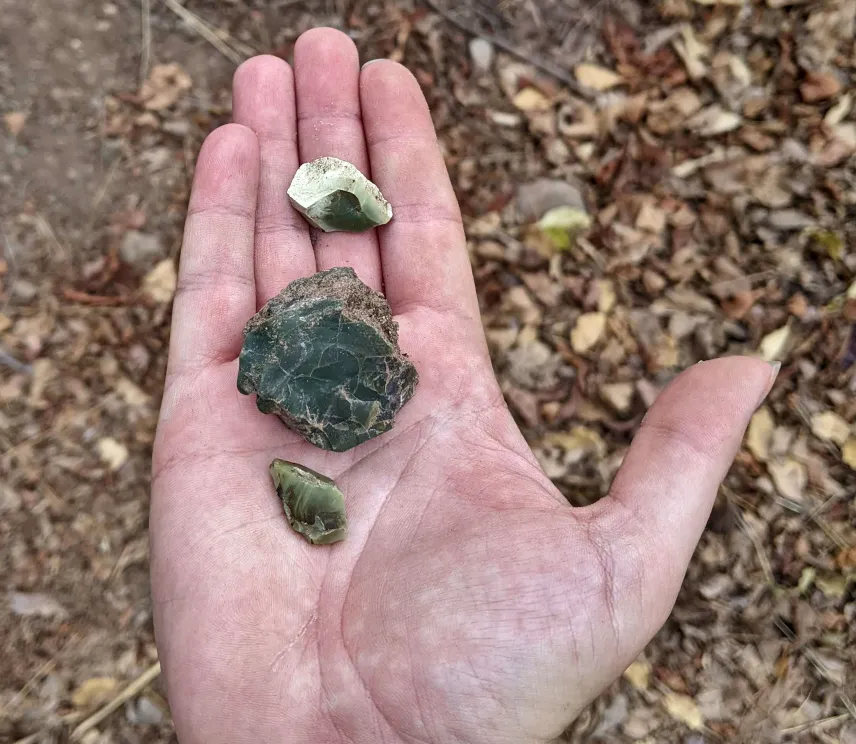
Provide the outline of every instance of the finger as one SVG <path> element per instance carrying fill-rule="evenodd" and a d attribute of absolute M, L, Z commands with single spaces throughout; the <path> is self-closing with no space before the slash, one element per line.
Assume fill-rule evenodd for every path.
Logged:
<path fill-rule="evenodd" d="M 262 305 L 295 278 L 312 275 L 317 269 L 306 223 L 289 202 L 286 192 L 299 165 L 293 72 L 287 63 L 273 56 L 259 56 L 246 61 L 235 71 L 233 87 L 233 109 L 235 121 L 252 129 L 258 137 L 261 163 L 256 231 L 255 268 L 258 307 Z"/>
<path fill-rule="evenodd" d="M 393 206 L 393 221 L 379 229 L 385 292 L 396 314 L 419 308 L 455 313 L 480 331 L 478 306 L 459 209 L 437 141 L 427 104 L 413 75 L 398 63 L 382 60 L 366 65 L 361 74 L 361 94 L 363 117 L 374 179 Z"/>
<path fill-rule="evenodd" d="M 300 158 L 303 164 L 324 156 L 336 157 L 351 162 L 371 179 L 368 155 L 364 137 L 359 94 L 359 56 L 353 41 L 342 32 L 328 28 L 319 28 L 304 33 L 294 46 Z M 338 266 L 351 266 L 365 283 L 379 291 L 382 287 L 381 265 L 376 230 L 361 233 L 320 233 L 315 244 L 315 254 L 319 271 Z"/>
<path fill-rule="evenodd" d="M 233 123 L 216 129 L 206 140 L 198 158 L 185 228 L 174 308 L 169 356 L 170 375 L 189 367 L 197 369 L 206 365 L 234 360 L 241 350 L 243 325 L 255 313 L 255 286 L 253 266 L 253 242 L 259 174 L 259 150 L 256 135 L 249 129 Z"/>
<path fill-rule="evenodd" d="M 636 547 L 626 554 L 636 556 L 643 566 L 659 578 L 658 586 L 671 607 L 687 566 L 707 521 L 718 489 L 734 459 L 750 419 L 772 385 L 777 369 L 758 359 L 732 357 L 700 363 L 681 374 L 659 397 L 647 415 L 617 475 L 607 498 L 595 505 L 607 535 L 619 535 L 622 542 Z"/>

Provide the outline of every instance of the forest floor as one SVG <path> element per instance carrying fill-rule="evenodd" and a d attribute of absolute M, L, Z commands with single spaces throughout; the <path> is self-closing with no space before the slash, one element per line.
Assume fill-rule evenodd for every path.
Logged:
<path fill-rule="evenodd" d="M 289 58 L 297 35 L 315 25 L 332 25 L 351 33 L 365 58 L 392 57 L 411 67 L 425 90 L 463 211 L 488 340 L 507 401 L 546 471 L 575 505 L 603 496 L 647 407 L 674 374 L 700 360 L 740 352 L 783 361 L 782 372 L 722 488 L 672 616 L 644 653 L 564 735 L 573 742 L 856 742 L 856 83 L 855 0 L 474 1 L 296 0 L 0 0 L 0 700 L 0 742 L 113 744 L 175 740 L 158 672 L 149 596 L 147 525 L 151 451 L 165 366 L 174 271 L 195 156 L 206 133 L 230 119 L 230 78 L 238 61 L 258 52 Z M 575 237 L 536 224 L 551 208 L 560 207 L 583 227 Z M 118 709 L 92 726 L 84 721 L 112 700 Z"/>

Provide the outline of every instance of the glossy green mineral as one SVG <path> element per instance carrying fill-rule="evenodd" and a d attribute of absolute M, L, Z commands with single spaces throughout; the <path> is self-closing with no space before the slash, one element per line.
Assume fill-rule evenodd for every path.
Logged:
<path fill-rule="evenodd" d="M 257 393 L 257 407 L 264 413 L 274 413 L 311 443 L 326 450 L 345 451 L 392 428 L 397 413 L 412 396 L 419 378 L 415 368 L 398 347 L 398 327 L 383 296 L 363 284 L 352 269 L 339 267 L 294 281 L 247 323 L 239 367 L 238 388 L 244 394 Z"/>
<path fill-rule="evenodd" d="M 292 204 L 307 220 L 311 225 L 326 232 L 342 231 L 359 232 L 388 223 L 392 218 L 392 208 L 376 185 L 371 182 L 354 164 L 332 157 L 323 157 L 299 167 L 288 190 L 288 195 Z"/>
<path fill-rule="evenodd" d="M 332 480 L 306 467 L 277 458 L 270 465 L 270 473 L 290 525 L 297 532 L 304 536 L 310 543 L 319 545 L 334 543 L 345 539 L 347 530 L 344 496 Z"/>

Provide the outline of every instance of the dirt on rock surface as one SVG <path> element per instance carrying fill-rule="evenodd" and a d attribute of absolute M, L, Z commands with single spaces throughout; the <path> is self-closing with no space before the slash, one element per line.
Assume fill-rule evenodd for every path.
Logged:
<path fill-rule="evenodd" d="M 671 618 L 638 660 L 564 735 L 573 742 L 856 742 L 856 102 L 854 98 L 856 0 L 685 0 L 580 2 L 543 0 L 462 3 L 379 0 L 164 1 L 0 0 L 0 566 L 0 741 L 64 742 L 77 726 L 136 679 L 146 683 L 113 713 L 77 738 L 89 744 L 174 741 L 157 667 L 149 598 L 147 524 L 151 451 L 165 366 L 176 260 L 195 156 L 206 134 L 231 118 L 230 78 L 237 62 L 259 51 L 289 58 L 298 34 L 315 25 L 333 25 L 351 33 L 365 58 L 390 57 L 408 64 L 425 90 L 463 211 L 488 340 L 504 394 L 547 473 L 575 505 L 603 496 L 646 409 L 675 373 L 702 359 L 743 352 L 783 361 L 781 374 L 727 477 Z M 592 225 L 571 241 L 536 224 L 546 212 L 563 207 L 587 211 Z"/>

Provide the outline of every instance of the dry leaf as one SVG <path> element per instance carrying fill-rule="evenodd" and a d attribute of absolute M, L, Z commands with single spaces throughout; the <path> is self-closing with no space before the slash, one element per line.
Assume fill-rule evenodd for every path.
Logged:
<path fill-rule="evenodd" d="M 759 346 L 759 353 L 764 360 L 770 362 L 779 361 L 783 359 L 790 336 L 790 327 L 786 325 L 772 332 L 763 338 Z"/>
<path fill-rule="evenodd" d="M 525 112 L 546 111 L 550 109 L 552 104 L 549 98 L 548 98 L 536 88 L 530 86 L 523 89 L 515 95 L 513 102 L 514 106 L 520 110 Z"/>
<path fill-rule="evenodd" d="M 800 92 L 803 100 L 809 103 L 813 103 L 831 98 L 841 91 L 842 85 L 840 81 L 835 74 L 829 71 L 811 71 L 806 74 L 805 80 L 800 87 Z"/>
<path fill-rule="evenodd" d="M 629 411 L 634 398 L 635 388 L 633 384 L 629 383 L 615 383 L 603 385 L 600 390 L 601 397 L 619 414 L 623 414 Z"/>
<path fill-rule="evenodd" d="M 143 84 L 140 91 L 140 96 L 146 109 L 154 111 L 160 111 L 168 108 L 178 101 L 182 94 L 192 87 L 192 80 L 178 63 L 174 63 L 153 66 L 148 79 Z"/>
<path fill-rule="evenodd" d="M 636 220 L 636 227 L 637 229 L 657 234 L 661 233 L 665 227 L 666 223 L 666 216 L 665 212 L 650 201 L 645 201 L 640 210 Z"/>
<path fill-rule="evenodd" d="M 700 136 L 711 137 L 730 132 L 739 128 L 743 121 L 741 116 L 733 112 L 728 111 L 718 104 L 714 104 L 699 112 L 687 121 L 687 127 L 696 131 Z"/>
<path fill-rule="evenodd" d="M 649 662 L 643 659 L 635 661 L 624 671 L 623 675 L 631 684 L 636 690 L 645 690 L 649 688 L 652 668 Z"/>
<path fill-rule="evenodd" d="M 856 470 L 856 436 L 846 441 L 842 448 L 842 458 L 845 464 L 847 464 L 852 469 Z"/>
<path fill-rule="evenodd" d="M 824 124 L 828 127 L 832 128 L 838 125 L 846 119 L 852 108 L 853 101 L 853 97 L 851 93 L 846 93 L 841 98 L 838 103 L 831 107 L 824 117 Z"/>
<path fill-rule="evenodd" d="M 575 74 L 578 82 L 582 85 L 589 88 L 600 91 L 608 90 L 622 84 L 623 78 L 615 72 L 606 68 L 594 64 L 586 63 L 576 65 Z"/>
<path fill-rule="evenodd" d="M 692 730 L 701 730 L 704 726 L 704 719 L 693 698 L 688 696 L 675 693 L 668 693 L 664 698 L 663 703 L 667 712 L 673 719 L 683 723 Z"/>
<path fill-rule="evenodd" d="M 119 682 L 115 678 L 107 677 L 97 677 L 86 680 L 80 684 L 72 695 L 71 700 L 74 706 L 79 709 L 86 709 L 96 707 L 101 705 L 110 699 L 119 686 Z"/>
<path fill-rule="evenodd" d="M 14 137 L 21 133 L 27 120 L 27 115 L 22 112 L 16 111 L 5 113 L 4 118 L 5 124 L 10 135 Z"/>
<path fill-rule="evenodd" d="M 171 301 L 177 288 L 177 275 L 173 259 L 164 259 L 157 264 L 145 277 L 143 281 L 143 292 L 155 302 L 165 304 Z"/>
<path fill-rule="evenodd" d="M 606 316 L 603 312 L 584 313 L 579 317 L 571 333 L 571 343 L 575 352 L 580 353 L 584 353 L 596 345 L 603 335 L 606 327 Z"/>
<path fill-rule="evenodd" d="M 617 298 L 613 282 L 609 280 L 597 280 L 595 283 L 597 287 L 598 295 L 597 303 L 599 312 L 604 313 L 608 313 L 616 306 Z"/>
<path fill-rule="evenodd" d="M 129 452 L 126 446 L 111 437 L 106 437 L 99 440 L 96 445 L 100 459 L 113 471 L 118 471 L 127 461 L 129 456 Z"/>
<path fill-rule="evenodd" d="M 126 404 L 132 407 L 141 407 L 147 405 L 151 397 L 128 378 L 120 378 L 116 384 L 116 391 Z"/>
<path fill-rule="evenodd" d="M 805 466 L 795 459 L 788 457 L 783 460 L 774 462 L 768 464 L 768 470 L 775 486 L 781 496 L 795 502 L 802 502 L 804 490 L 807 484 L 807 472 Z"/>
<path fill-rule="evenodd" d="M 762 462 L 768 461 L 775 423 L 769 408 L 763 406 L 753 415 L 748 428 L 746 445 L 756 459 Z"/>
<path fill-rule="evenodd" d="M 673 40 L 673 45 L 677 53 L 681 58 L 691 79 L 697 80 L 705 76 L 707 72 L 707 66 L 702 59 L 708 55 L 708 47 L 698 40 L 690 24 L 684 24 L 681 29 L 681 38 Z"/>
<path fill-rule="evenodd" d="M 587 455 L 592 454 L 602 458 L 607 452 L 607 447 L 601 436 L 595 431 L 582 426 L 576 426 L 569 432 L 553 432 L 545 436 L 541 443 L 548 445 L 552 445 L 560 447 L 568 453 L 568 461 L 577 462 Z"/>
<path fill-rule="evenodd" d="M 813 434 L 819 438 L 826 441 L 830 441 L 840 446 L 844 444 L 851 435 L 851 427 L 842 417 L 831 411 L 826 411 L 814 415 L 811 419 L 811 429 Z"/>

